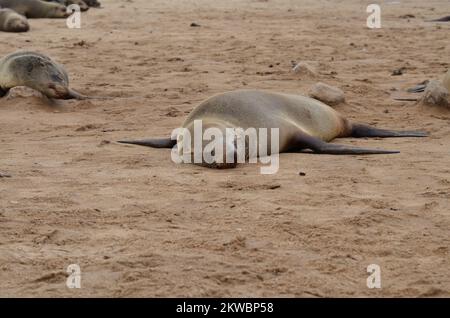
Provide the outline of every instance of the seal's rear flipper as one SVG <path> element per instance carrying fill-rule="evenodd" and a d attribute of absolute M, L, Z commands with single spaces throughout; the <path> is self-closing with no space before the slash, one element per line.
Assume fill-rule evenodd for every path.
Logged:
<path fill-rule="evenodd" d="M 399 151 L 394 151 L 374 149 L 356 147 L 344 145 L 334 144 L 325 142 L 318 138 L 310 136 L 303 133 L 297 135 L 295 141 L 295 145 L 292 149 L 311 149 L 315 153 L 323 154 L 344 155 L 354 154 L 358 155 L 375 154 L 392 154 L 399 153 Z"/>
<path fill-rule="evenodd" d="M 319 149 L 313 151 L 320 154 L 346 155 L 350 155 L 353 154 L 357 155 L 378 154 L 393 154 L 400 153 L 400 151 L 392 151 L 376 149 L 364 148 L 335 144 L 330 143 L 326 143 Z"/>
<path fill-rule="evenodd" d="M 417 101 L 420 99 L 416 98 L 410 98 L 404 97 L 400 97 L 398 98 L 393 98 L 394 100 L 401 101 Z"/>
<path fill-rule="evenodd" d="M 411 93 L 415 93 L 424 92 L 426 87 L 428 86 L 425 84 L 419 84 L 411 88 L 407 89 L 407 92 Z"/>
<path fill-rule="evenodd" d="M 360 124 L 352 124 L 352 128 L 350 136 L 358 138 L 363 137 L 426 137 L 429 135 L 425 132 L 417 131 L 399 131 L 380 129 L 366 125 Z"/>
<path fill-rule="evenodd" d="M 177 141 L 169 138 L 164 138 L 166 139 L 148 139 L 144 140 L 126 141 L 117 141 L 120 143 L 127 144 L 131 144 L 145 146 L 155 148 L 172 148 L 176 145 Z"/>

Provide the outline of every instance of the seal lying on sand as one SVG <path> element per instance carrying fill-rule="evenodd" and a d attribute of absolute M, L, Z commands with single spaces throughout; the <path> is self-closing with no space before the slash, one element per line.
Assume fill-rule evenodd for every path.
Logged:
<path fill-rule="evenodd" d="M 66 6 L 68 6 L 71 4 L 78 4 L 80 7 L 81 11 L 86 11 L 85 6 L 88 8 L 91 7 L 95 7 L 97 8 L 101 6 L 101 4 L 96 0 L 46 0 L 44 1 L 52 2 L 56 2 Z"/>
<path fill-rule="evenodd" d="M 102 5 L 100 4 L 102 3 L 98 2 L 98 0 L 83 0 L 89 7 L 93 7 L 98 8 Z"/>
<path fill-rule="evenodd" d="M 184 132 L 188 131 L 191 136 L 195 135 L 195 121 L 202 120 L 202 135 L 206 128 L 219 129 L 225 137 L 227 128 L 241 128 L 245 130 L 252 128 L 264 128 L 268 129 L 279 128 L 279 152 L 299 151 L 305 149 L 309 149 L 316 153 L 327 154 L 385 154 L 398 153 L 398 151 L 392 151 L 362 148 L 328 143 L 335 138 L 344 137 L 426 137 L 427 133 L 415 131 L 396 131 L 380 129 L 361 124 L 351 123 L 333 109 L 320 101 L 308 97 L 254 90 L 238 90 L 216 95 L 203 102 L 192 111 L 182 126 L 185 130 L 177 135 L 177 140 L 171 138 L 130 141 L 118 141 L 122 143 L 133 144 L 158 148 L 173 148 L 176 144 L 179 150 L 184 137 Z M 223 158 L 217 161 L 208 163 L 203 161 L 201 165 L 218 168 L 228 168 L 235 167 L 236 163 L 228 163 L 224 158 L 236 158 L 236 139 L 230 142 L 223 139 Z M 247 138 L 245 138 L 246 154 L 249 147 Z M 264 153 L 270 155 L 271 150 Z"/>
<path fill-rule="evenodd" d="M 39 53 L 26 51 L 20 51 L 8 55 L 0 59 L 0 97 L 5 96 L 11 88 L 18 86 L 26 86 L 32 88 L 53 99 L 85 99 L 89 97 L 80 94 L 74 91 L 69 88 L 69 79 L 67 73 L 62 66 L 54 62 L 47 56 Z"/>
<path fill-rule="evenodd" d="M 24 16 L 28 18 L 67 18 L 70 14 L 66 12 L 66 7 L 60 4 L 42 1 L 40 0 L 0 0 L 0 7 L 9 8 Z"/>
<path fill-rule="evenodd" d="M 85 1 L 81 0 L 43 0 L 47 2 L 52 2 L 60 4 L 66 6 L 66 7 L 71 5 L 74 4 L 78 5 L 79 6 L 81 11 L 87 11 L 89 8 Z"/>
<path fill-rule="evenodd" d="M 27 32 L 29 29 L 29 25 L 27 19 L 23 16 L 10 9 L 5 8 L 3 9 L 0 8 L 0 31 L 13 32 Z"/>
<path fill-rule="evenodd" d="M 415 93 L 424 92 L 425 88 L 426 88 L 428 83 L 429 83 L 429 80 L 427 80 L 421 83 L 420 83 L 414 87 L 408 89 L 407 91 L 411 93 Z M 444 87 L 450 92 L 450 68 L 445 75 L 442 77 L 441 81 Z"/>

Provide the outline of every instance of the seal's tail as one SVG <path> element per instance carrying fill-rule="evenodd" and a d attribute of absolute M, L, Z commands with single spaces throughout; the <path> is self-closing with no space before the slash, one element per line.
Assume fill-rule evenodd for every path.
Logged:
<path fill-rule="evenodd" d="M 169 138 L 163 138 L 161 139 L 147 139 L 143 140 L 127 141 L 118 141 L 118 143 L 129 144 L 144 146 L 155 148 L 172 148 L 176 145 L 177 141 Z"/>

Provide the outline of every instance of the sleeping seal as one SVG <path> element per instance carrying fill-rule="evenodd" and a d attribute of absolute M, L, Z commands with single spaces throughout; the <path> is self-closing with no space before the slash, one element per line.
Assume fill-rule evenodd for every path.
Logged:
<path fill-rule="evenodd" d="M 399 153 L 394 151 L 361 148 L 330 143 L 334 138 L 349 137 L 426 137 L 427 133 L 416 131 L 398 131 L 379 129 L 363 124 L 351 123 L 336 111 L 322 102 L 308 97 L 255 90 L 238 90 L 217 95 L 205 100 L 193 110 L 183 124 L 181 133 L 173 134 L 171 138 L 128 141 L 118 141 L 121 143 L 141 145 L 157 148 L 175 148 L 185 147 L 184 140 L 186 132 L 195 137 L 195 124 L 201 121 L 202 125 L 200 133 L 202 136 L 207 129 L 212 128 L 222 133 L 222 137 L 227 135 L 226 129 L 232 128 L 247 129 L 255 128 L 278 129 L 278 140 L 270 140 L 264 153 L 268 155 L 274 154 L 269 143 L 278 142 L 278 153 L 297 151 L 308 149 L 316 153 L 325 154 L 384 154 Z M 236 160 L 227 160 L 231 158 L 236 159 L 236 147 L 239 137 L 232 140 L 224 139 L 219 140 L 223 147 L 221 154 L 214 161 L 204 160 L 195 163 L 209 167 L 220 168 L 230 168 L 236 166 Z M 250 154 L 249 138 L 245 137 L 245 157 L 259 156 L 260 152 Z M 201 150 L 205 151 L 207 146 L 203 142 Z M 195 149 L 195 145 L 191 144 L 190 149 Z"/>
<path fill-rule="evenodd" d="M 27 19 L 23 16 L 10 9 L 6 8 L 0 8 L 0 31 L 11 32 L 27 32 L 29 29 L 29 25 Z"/>
<path fill-rule="evenodd" d="M 45 0 L 43 1 L 58 3 L 67 7 L 73 4 L 75 4 L 79 6 L 81 11 L 83 12 L 88 10 L 89 8 L 85 1 L 81 0 Z"/>
<path fill-rule="evenodd" d="M 24 16 L 28 18 L 66 18 L 71 14 L 66 12 L 66 6 L 56 3 L 47 2 L 39 0 L 0 0 L 0 7 L 9 8 Z"/>
<path fill-rule="evenodd" d="M 56 99 L 85 99 L 89 98 L 74 91 L 69 88 L 69 79 L 67 73 L 63 67 L 52 60 L 47 56 L 39 53 L 26 51 L 20 51 L 8 55 L 0 59 L 0 97 L 5 96 L 11 88 L 18 86 L 26 86 L 41 92 L 41 93 L 49 98 Z"/>
<path fill-rule="evenodd" d="M 408 89 L 407 91 L 411 93 L 415 93 L 424 92 L 429 82 L 429 80 L 427 80 L 413 87 Z M 446 74 L 444 74 L 441 80 L 442 85 L 450 92 L 450 69 L 449 69 Z"/>

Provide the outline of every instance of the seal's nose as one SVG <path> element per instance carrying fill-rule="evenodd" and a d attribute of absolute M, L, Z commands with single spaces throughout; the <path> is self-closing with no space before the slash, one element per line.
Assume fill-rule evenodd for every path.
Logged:
<path fill-rule="evenodd" d="M 47 89 L 45 95 L 46 95 L 50 98 L 64 99 L 65 97 L 66 99 L 69 94 L 68 90 L 65 86 L 54 84 L 56 83 L 50 83 L 47 85 Z"/>
<path fill-rule="evenodd" d="M 23 21 L 19 23 L 18 28 L 19 32 L 25 32 L 29 31 L 29 27 L 30 28 L 28 23 L 24 21 Z"/>
<path fill-rule="evenodd" d="M 15 30 L 13 31 L 16 32 L 27 32 L 29 29 L 29 25 L 26 21 L 22 21 L 18 20 L 20 21 L 13 21 L 15 22 L 11 25 L 11 29 Z"/>

